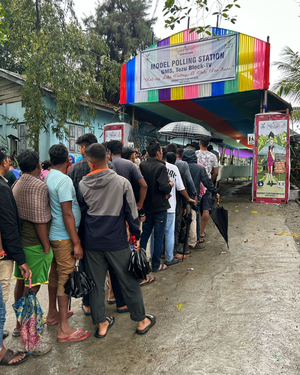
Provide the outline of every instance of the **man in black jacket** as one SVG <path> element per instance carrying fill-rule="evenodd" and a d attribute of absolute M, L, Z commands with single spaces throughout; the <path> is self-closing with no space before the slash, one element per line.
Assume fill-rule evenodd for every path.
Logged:
<path fill-rule="evenodd" d="M 0 230 L 2 246 L 6 256 L 0 260 L 0 286 L 2 284 L 3 298 L 0 298 L 0 331 L 2 337 L 3 327 L 5 322 L 5 304 L 8 300 L 9 294 L 11 276 L 13 269 L 13 262 L 15 261 L 19 267 L 25 279 L 31 278 L 31 272 L 26 262 L 21 240 L 21 232 L 17 206 L 10 187 L 3 176 L 9 171 L 9 165 L 6 153 L 0 150 Z M 2 345 L 0 352 L 0 364 L 5 365 L 18 364 L 23 362 L 28 358 L 25 354 L 15 353 L 8 349 L 7 349 Z M 2 338 L 1 336 L 0 341 L 0 348 L 1 346 Z"/>
<path fill-rule="evenodd" d="M 200 183 L 202 182 L 209 192 L 211 192 L 213 196 L 216 196 L 219 200 L 219 195 L 217 190 L 212 182 L 208 176 L 204 167 L 197 163 L 197 157 L 194 149 L 188 149 L 184 151 L 182 156 L 182 160 L 187 162 L 189 164 L 190 172 L 196 188 L 198 197 L 200 192 Z M 197 249 L 204 250 L 204 248 L 197 244 L 196 221 L 196 212 L 192 209 L 192 223 L 190 231 L 189 241 L 189 245 L 191 249 L 196 248 Z M 189 192 L 189 193 L 191 197 L 191 192 Z"/>
<path fill-rule="evenodd" d="M 161 264 L 161 257 L 163 250 L 163 240 L 165 231 L 167 216 L 167 210 L 170 206 L 168 201 L 168 197 L 174 185 L 172 181 L 169 182 L 165 163 L 161 160 L 163 155 L 161 146 L 159 142 L 154 140 L 148 144 L 147 149 L 149 155 L 148 159 L 140 164 L 140 169 L 148 186 L 147 194 L 144 203 L 144 207 L 146 215 L 146 220 L 143 224 L 143 229 L 141 239 L 141 247 L 146 248 L 148 240 L 154 227 L 154 252 L 152 256 L 152 268 L 153 272 L 164 270 L 168 268 L 166 265 Z"/>

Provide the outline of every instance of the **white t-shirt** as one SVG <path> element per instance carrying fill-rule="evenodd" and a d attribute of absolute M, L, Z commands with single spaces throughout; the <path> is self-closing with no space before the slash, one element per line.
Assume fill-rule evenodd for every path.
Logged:
<path fill-rule="evenodd" d="M 179 191 L 185 190 L 185 187 L 182 180 L 179 170 L 177 166 L 166 162 L 166 166 L 169 179 L 175 184 L 172 188 L 171 193 L 170 191 L 171 196 L 169 199 L 169 203 L 171 207 L 166 211 L 169 213 L 175 213 L 176 211 L 176 190 Z"/>

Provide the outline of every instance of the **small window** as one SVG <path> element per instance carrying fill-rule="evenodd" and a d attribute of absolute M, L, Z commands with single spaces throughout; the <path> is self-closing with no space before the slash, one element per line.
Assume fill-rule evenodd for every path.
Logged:
<path fill-rule="evenodd" d="M 79 146 L 75 143 L 78 137 L 82 136 L 84 133 L 84 127 L 79 125 L 71 125 L 70 123 L 69 128 L 68 149 L 70 153 L 71 152 L 80 153 Z"/>

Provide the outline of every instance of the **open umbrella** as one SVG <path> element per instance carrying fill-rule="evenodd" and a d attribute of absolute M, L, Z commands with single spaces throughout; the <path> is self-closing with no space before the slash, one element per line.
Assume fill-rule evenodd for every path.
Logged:
<path fill-rule="evenodd" d="M 163 135 L 171 137 L 180 137 L 190 139 L 200 139 L 200 137 L 204 135 L 210 137 L 211 133 L 208 131 L 202 126 L 198 124 L 187 122 L 181 121 L 183 122 L 173 122 L 166 125 L 158 131 L 161 135 Z"/>
<path fill-rule="evenodd" d="M 210 214 L 210 216 L 217 227 L 220 233 L 226 242 L 227 243 L 227 247 L 229 248 L 228 241 L 228 212 L 224 207 L 220 207 L 219 202 L 218 203 L 217 207 L 212 210 Z"/>
<path fill-rule="evenodd" d="M 73 272 L 69 274 L 69 278 L 65 284 L 64 283 L 65 293 L 70 295 L 70 306 L 71 304 L 71 297 L 77 298 L 81 298 L 89 293 L 94 288 L 95 284 L 93 280 L 89 278 L 85 272 L 81 271 L 79 271 L 79 260 L 76 260 L 75 267 L 74 271 Z"/>
<path fill-rule="evenodd" d="M 24 344 L 25 348 L 30 356 L 36 347 L 37 347 L 46 328 L 46 320 L 43 311 L 37 298 L 31 288 L 31 279 L 29 282 L 29 291 L 21 298 L 12 305 L 16 315 L 18 321 L 21 325 L 20 332 L 21 337 Z"/>

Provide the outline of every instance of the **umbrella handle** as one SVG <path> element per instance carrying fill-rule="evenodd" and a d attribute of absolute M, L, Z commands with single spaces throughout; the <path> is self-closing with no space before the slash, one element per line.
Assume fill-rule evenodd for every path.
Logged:
<path fill-rule="evenodd" d="M 29 282 L 29 289 L 31 289 L 32 285 L 32 281 L 30 277 Z"/>

